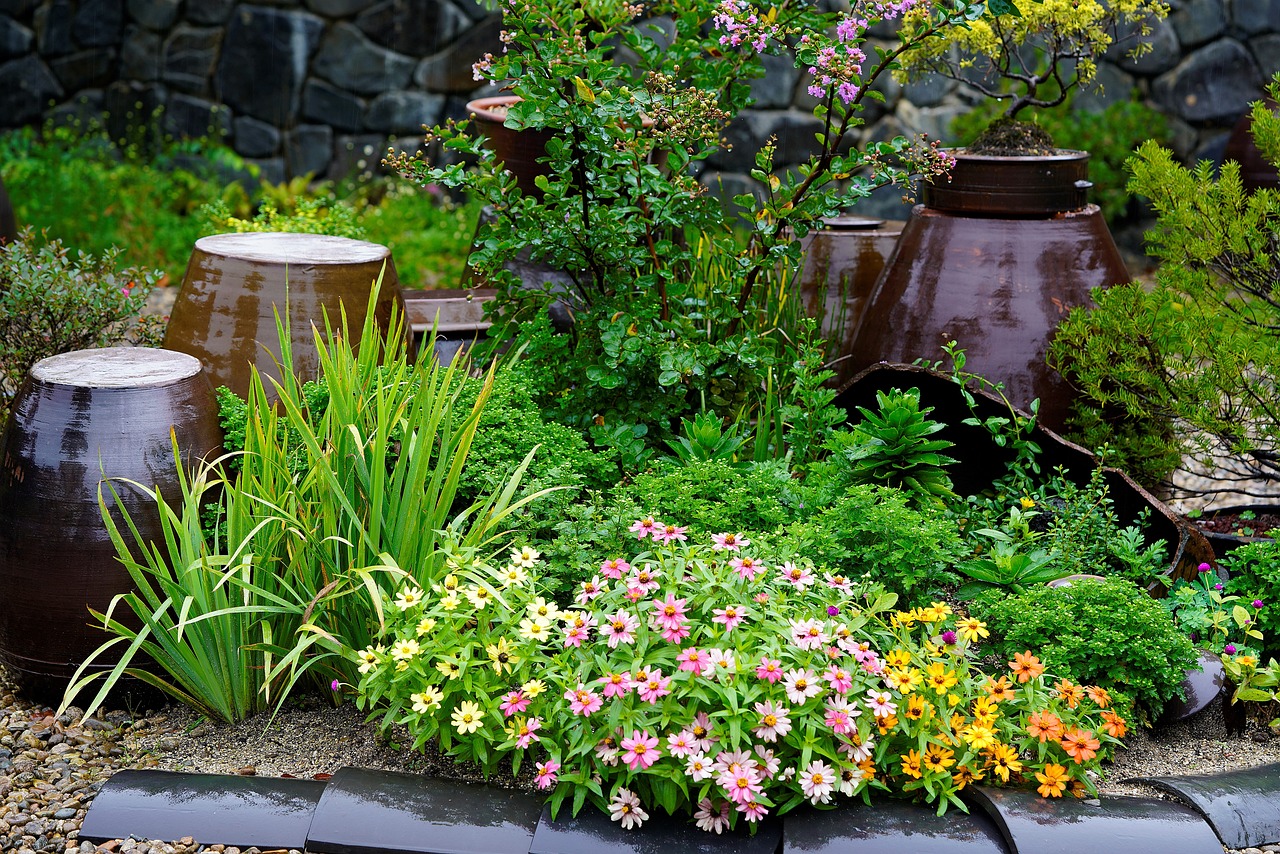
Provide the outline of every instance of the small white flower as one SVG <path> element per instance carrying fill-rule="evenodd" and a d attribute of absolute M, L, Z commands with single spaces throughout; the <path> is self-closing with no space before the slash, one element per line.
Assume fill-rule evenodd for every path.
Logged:
<path fill-rule="evenodd" d="M 641 802 L 637 795 L 625 788 L 619 788 L 610 803 L 609 808 L 611 820 L 620 822 L 622 828 L 628 830 L 640 827 L 649 816 L 642 808 Z"/>

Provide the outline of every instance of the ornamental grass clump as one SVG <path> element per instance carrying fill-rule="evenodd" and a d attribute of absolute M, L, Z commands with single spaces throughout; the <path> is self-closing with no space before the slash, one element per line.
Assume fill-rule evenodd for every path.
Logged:
<path fill-rule="evenodd" d="M 1128 725 L 1111 707 L 1107 691 L 1053 680 L 1031 652 L 1019 653 L 994 677 L 977 669 L 973 645 L 988 633 L 981 621 L 957 616 L 946 603 L 895 611 L 896 597 L 874 584 L 853 581 L 800 562 L 766 566 L 737 535 L 717 534 L 710 545 L 689 544 L 683 527 L 643 518 L 635 523 L 639 552 L 609 559 L 576 592 L 574 606 L 564 609 L 534 594 L 541 557 L 532 549 L 516 550 L 505 564 L 455 558 L 452 573 L 430 588 L 407 585 L 386 600 L 385 633 L 359 654 L 359 702 L 385 725 L 405 725 L 419 749 L 434 739 L 442 751 L 491 773 L 508 758 L 516 771 L 532 761 L 537 787 L 549 793 L 552 810 L 594 804 L 626 828 L 638 827 L 654 811 L 691 814 L 703 830 L 719 832 L 809 803 L 821 805 L 879 790 L 919 797 L 942 811 L 960 804 L 958 793 L 971 782 L 1035 786 L 1045 798 L 1094 793 L 1089 772 L 1110 754 Z"/>

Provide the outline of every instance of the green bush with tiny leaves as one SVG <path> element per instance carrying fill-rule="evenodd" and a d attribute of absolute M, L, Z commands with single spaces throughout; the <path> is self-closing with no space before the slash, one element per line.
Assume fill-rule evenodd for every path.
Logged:
<path fill-rule="evenodd" d="M 1186 672 L 1196 662 L 1196 653 L 1188 637 L 1179 630 L 1167 610 L 1143 590 L 1121 577 L 1094 581 L 1079 581 L 1063 588 L 1035 587 L 1020 595 L 993 601 L 975 600 L 972 614 L 987 623 L 992 651 L 1004 658 L 1031 649 L 1054 675 L 1083 684 L 1095 684 L 1135 702 L 1154 720 L 1167 702 L 1176 696 Z"/>

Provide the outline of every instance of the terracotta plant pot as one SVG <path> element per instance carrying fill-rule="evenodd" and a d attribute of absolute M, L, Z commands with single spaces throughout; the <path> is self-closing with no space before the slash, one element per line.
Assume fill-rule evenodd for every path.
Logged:
<path fill-rule="evenodd" d="M 74 352 L 44 359 L 35 365 L 15 400 L 0 448 L 0 654 L 33 696 L 59 694 L 79 664 L 111 636 L 90 623 L 89 607 L 104 612 L 114 596 L 133 587 L 102 522 L 98 488 L 105 478 L 127 478 L 157 489 L 168 498 L 178 497 L 178 478 L 171 442 L 171 430 L 188 468 L 220 452 L 222 437 L 216 401 L 207 375 L 197 359 L 171 351 L 126 347 Z M 122 482 L 114 482 L 121 503 L 145 537 L 160 536 L 155 502 Z"/>
<path fill-rule="evenodd" d="M 336 330 L 344 307 L 353 336 L 362 328 L 371 290 L 383 276 L 375 311 L 384 331 L 400 290 L 393 260 L 387 247 L 365 241 L 312 234 L 247 233 L 214 235 L 197 240 L 163 341 L 166 348 L 196 356 L 204 363 L 214 387 L 225 385 L 239 395 L 246 396 L 253 366 L 266 377 L 281 378 L 278 362 L 281 358 L 275 313 L 290 323 L 293 369 L 306 379 L 316 376 L 320 368 L 313 327 L 323 331 L 325 314 Z"/>
<path fill-rule="evenodd" d="M 1222 160 L 1235 160 L 1240 166 L 1240 174 L 1243 187 L 1250 192 L 1261 188 L 1280 189 L 1280 177 L 1275 166 L 1265 159 L 1255 143 L 1252 134 L 1252 112 L 1246 112 L 1235 124 L 1227 141 Z M 1268 98 L 1268 103 L 1274 111 L 1279 106 Z"/>
<path fill-rule="evenodd" d="M 550 130 L 515 130 L 505 126 L 508 108 L 521 100 L 518 96 L 497 96 L 472 100 L 466 106 L 468 113 L 474 116 L 477 126 L 484 134 L 497 159 L 515 176 L 517 185 L 523 193 L 540 196 L 541 192 L 534 182 L 539 175 L 548 175 L 549 171 L 546 165 L 538 162 L 538 158 L 546 156 L 546 144 L 556 135 Z"/>
<path fill-rule="evenodd" d="M 942 345 L 954 339 L 968 355 L 967 369 L 1004 385 L 1012 402 L 1025 409 L 1038 397 L 1042 422 L 1055 429 L 1063 428 L 1074 395 L 1065 380 L 1046 364 L 1047 349 L 1059 323 L 1073 307 L 1091 304 L 1090 290 L 1131 280 L 1098 206 L 1083 203 L 1082 171 L 1088 155 L 1075 153 L 1045 159 L 974 157 L 960 153 L 950 185 L 925 186 L 925 204 L 916 206 L 874 291 L 852 343 L 851 367 L 860 370 L 880 361 L 899 363 L 943 359 Z M 999 176 L 1006 166 L 1014 177 L 1002 191 Z"/>

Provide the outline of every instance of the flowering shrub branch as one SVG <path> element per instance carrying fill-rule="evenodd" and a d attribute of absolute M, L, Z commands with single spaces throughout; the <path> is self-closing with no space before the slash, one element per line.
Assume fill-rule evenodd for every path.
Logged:
<path fill-rule="evenodd" d="M 1094 793 L 1088 772 L 1110 753 L 1127 729 L 1103 689 L 1050 678 L 1036 656 L 1021 652 L 997 678 L 975 667 L 971 647 L 987 633 L 983 622 L 956 616 L 946 604 L 895 612 L 896 597 L 873 583 L 853 581 L 800 562 L 768 567 L 749 553 L 750 541 L 738 534 L 717 534 L 710 546 L 687 543 L 684 528 L 642 518 L 631 529 L 651 547 L 631 557 L 610 559 L 577 590 L 575 607 L 564 610 L 534 594 L 540 555 L 528 548 L 512 553 L 510 565 L 496 569 L 472 558 L 453 559 L 454 572 L 429 592 L 406 586 L 388 606 L 386 629 L 378 644 L 359 652 L 360 704 L 384 709 L 382 723 L 406 725 L 418 749 L 434 738 L 443 751 L 493 772 L 501 759 L 536 762 L 536 786 L 548 792 L 555 811 L 568 799 L 575 814 L 589 800 L 627 828 L 639 826 L 655 807 L 672 813 L 692 811 L 699 828 L 717 832 L 810 802 L 821 805 L 879 790 L 918 795 L 944 812 L 971 781 L 1000 785 L 1034 782 L 1045 798 Z"/>

